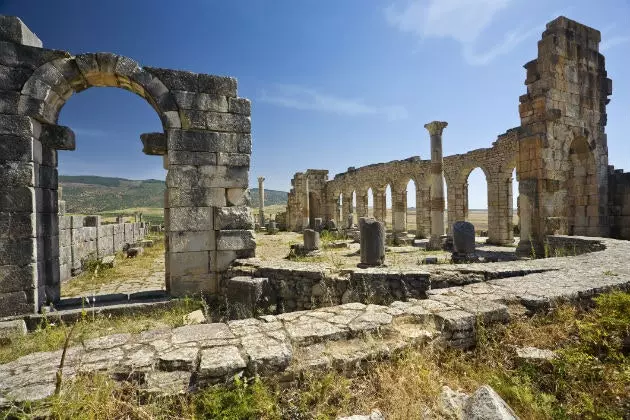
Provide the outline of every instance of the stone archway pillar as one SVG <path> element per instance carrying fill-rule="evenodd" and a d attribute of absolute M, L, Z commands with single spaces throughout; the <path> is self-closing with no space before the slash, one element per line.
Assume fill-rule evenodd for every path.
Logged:
<path fill-rule="evenodd" d="M 488 243 L 500 245 L 505 245 L 513 242 L 512 210 L 512 180 L 511 175 L 507 178 L 499 176 L 488 181 Z"/>
<path fill-rule="evenodd" d="M 373 192 L 374 218 L 379 221 L 385 223 L 386 217 L 386 189 L 382 187 L 373 188 Z"/>
<path fill-rule="evenodd" d="M 431 237 L 428 246 L 429 249 L 442 249 L 441 238 L 444 233 L 444 189 L 443 184 L 444 180 L 443 167 L 442 134 L 443 130 L 448 124 L 447 122 L 433 121 L 423 126 L 430 132 L 431 152 L 431 229 Z"/>
<path fill-rule="evenodd" d="M 452 234 L 452 227 L 455 222 L 460 221 L 468 221 L 468 185 L 465 181 L 464 183 L 448 184 L 448 226 L 447 230 L 450 236 Z"/>
<path fill-rule="evenodd" d="M 406 236 L 407 228 L 406 230 L 407 222 L 407 192 L 404 187 L 392 186 L 392 230 L 395 238 Z"/>
<path fill-rule="evenodd" d="M 425 185 L 416 185 L 416 238 L 425 238 L 430 235 L 431 223 L 430 193 L 430 187 Z"/>
<path fill-rule="evenodd" d="M 264 205 L 265 196 L 264 191 L 264 184 L 265 178 L 263 177 L 258 177 L 258 184 L 259 206 L 259 223 L 262 228 L 265 224 Z"/>
<path fill-rule="evenodd" d="M 356 205 L 357 219 L 363 217 L 368 217 L 368 194 L 367 190 L 357 190 L 356 197 L 357 201 Z"/>

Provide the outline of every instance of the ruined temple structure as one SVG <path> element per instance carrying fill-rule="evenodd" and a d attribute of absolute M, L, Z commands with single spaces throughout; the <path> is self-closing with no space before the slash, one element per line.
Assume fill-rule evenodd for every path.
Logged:
<path fill-rule="evenodd" d="M 620 170 L 609 167 L 607 143 L 605 131 L 607 97 L 612 94 L 612 81 L 607 76 L 604 56 L 599 53 L 600 32 L 564 17 L 559 17 L 547 24 L 538 45 L 538 58 L 525 65 L 527 92 L 519 98 L 520 126 L 508 130 L 493 142 L 491 147 L 443 158 L 443 174 L 447 188 L 448 226 L 468 218 L 468 176 L 473 169 L 481 168 L 485 174 L 488 187 L 488 243 L 507 244 L 514 242 L 512 220 L 512 174 L 515 168 L 519 183 L 520 253 L 529 255 L 533 251 L 540 255 L 547 235 L 562 234 L 630 239 L 630 178 Z M 432 210 L 440 209 L 439 194 L 431 189 L 432 171 L 432 162 L 418 157 L 411 158 L 350 169 L 328 180 L 328 171 L 311 169 L 294 174 L 287 210 L 289 230 L 300 230 L 312 224 L 315 217 L 342 222 L 352 213 L 361 218 L 368 215 L 368 189 L 374 193 L 374 218 L 384 221 L 386 213 L 385 194 L 387 185 L 391 186 L 392 198 L 393 231 L 395 235 L 405 234 L 407 186 L 410 179 L 416 184 L 416 237 L 431 237 Z M 352 193 L 356 193 L 356 210 L 352 205 Z M 448 130 L 444 131 L 444 141 L 448 142 Z"/>
<path fill-rule="evenodd" d="M 42 42 L 16 17 L 0 15 L 0 317 L 37 312 L 43 304 L 57 302 L 60 298 L 60 264 L 67 264 L 68 255 L 60 251 L 60 226 L 58 212 L 57 150 L 74 150 L 75 137 L 71 129 L 57 124 L 59 112 L 68 99 L 75 93 L 95 86 L 124 88 L 146 99 L 160 117 L 164 131 L 141 135 L 145 154 L 162 155 L 167 171 L 165 201 L 166 253 L 166 289 L 172 296 L 182 296 L 201 291 L 217 293 L 221 275 L 236 258 L 254 256 L 253 222 L 247 200 L 248 177 L 251 149 L 250 101 L 237 97 L 237 81 L 233 78 L 141 66 L 132 59 L 109 53 L 91 53 L 74 55 L 69 52 L 42 48 Z"/>

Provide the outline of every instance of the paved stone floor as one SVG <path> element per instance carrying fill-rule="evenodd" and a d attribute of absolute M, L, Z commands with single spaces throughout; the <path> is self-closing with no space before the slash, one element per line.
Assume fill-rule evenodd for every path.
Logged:
<path fill-rule="evenodd" d="M 544 308 L 561 299 L 584 298 L 616 288 L 630 289 L 630 264 L 626 261 L 630 251 L 630 242 L 602 239 L 605 250 L 577 256 L 539 260 L 466 265 L 466 269 L 517 271 L 543 268 L 550 271 L 428 291 L 428 299 L 393 303 L 387 306 L 350 303 L 343 305 L 235 321 L 142 332 L 136 335 L 120 334 L 95 339 L 69 349 L 64 374 L 68 379 L 80 372 L 108 371 L 117 379 L 134 379 L 149 392 L 180 392 L 206 384 L 225 381 L 237 374 L 252 375 L 274 375 L 285 381 L 292 381 L 301 370 L 323 369 L 358 370 L 366 361 L 384 357 L 411 346 L 418 346 L 430 341 L 463 348 L 474 346 L 476 321 L 479 317 L 488 323 L 509 321 L 510 313 L 507 305 L 520 304 L 532 310 Z M 34 400 L 43 398 L 53 393 L 55 373 L 62 351 L 29 354 L 0 367 L 0 400 Z M 441 267 L 426 267 L 437 271 Z"/>

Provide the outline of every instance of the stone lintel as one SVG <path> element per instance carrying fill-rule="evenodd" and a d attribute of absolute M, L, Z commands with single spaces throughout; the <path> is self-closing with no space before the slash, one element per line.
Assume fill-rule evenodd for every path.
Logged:
<path fill-rule="evenodd" d="M 42 124 L 42 130 L 40 136 L 41 145 L 57 150 L 75 150 L 76 146 L 75 134 L 69 127 L 51 124 Z"/>

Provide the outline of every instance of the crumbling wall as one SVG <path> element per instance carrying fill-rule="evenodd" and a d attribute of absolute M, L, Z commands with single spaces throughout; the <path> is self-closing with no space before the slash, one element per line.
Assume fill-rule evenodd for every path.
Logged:
<path fill-rule="evenodd" d="M 616 170 L 612 166 L 610 167 L 608 184 L 609 190 L 610 229 L 610 236 L 614 238 L 630 240 L 630 173 L 624 173 L 622 169 Z"/>
<path fill-rule="evenodd" d="M 100 216 L 59 216 L 59 245 L 60 281 L 64 281 L 81 273 L 85 263 L 89 259 L 100 259 L 106 256 L 122 251 L 125 244 L 133 244 L 143 239 L 147 233 L 147 228 L 144 222 L 121 223 L 111 224 L 101 224 Z"/>

